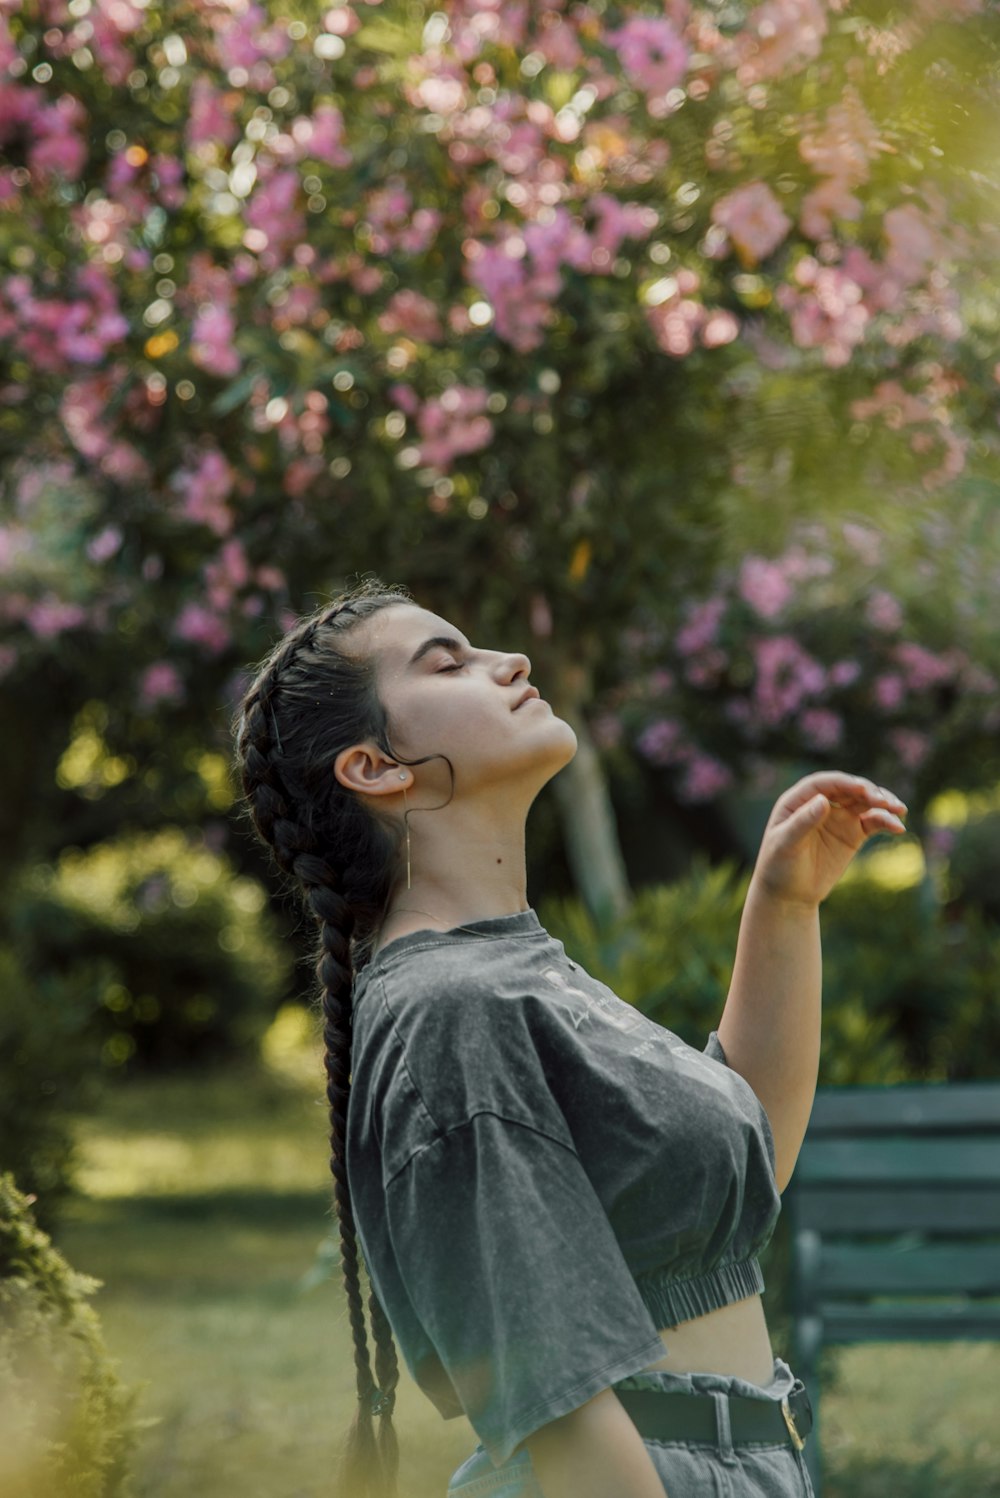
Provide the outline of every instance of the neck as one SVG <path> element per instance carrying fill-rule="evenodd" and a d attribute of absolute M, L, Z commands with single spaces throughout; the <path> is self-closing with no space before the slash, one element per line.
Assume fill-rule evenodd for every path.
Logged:
<path fill-rule="evenodd" d="M 513 820 L 508 810 L 464 805 L 459 816 L 449 819 L 440 813 L 411 816 L 411 885 L 407 889 L 405 874 L 393 891 L 381 931 L 395 936 L 429 926 L 447 929 L 473 920 L 516 913 L 528 909 L 526 890 L 525 841 L 525 814 Z"/>

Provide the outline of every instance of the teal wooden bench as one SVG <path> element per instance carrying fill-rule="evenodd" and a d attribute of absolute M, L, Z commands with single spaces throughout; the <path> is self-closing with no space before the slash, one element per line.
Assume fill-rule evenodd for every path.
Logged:
<path fill-rule="evenodd" d="M 785 1195 L 792 1242 L 793 1366 L 806 1383 L 816 1418 L 805 1456 L 817 1495 L 821 1487 L 819 1355 L 824 1345 L 874 1341 L 1000 1339 L 1000 1082 L 819 1088 L 794 1175 Z"/>

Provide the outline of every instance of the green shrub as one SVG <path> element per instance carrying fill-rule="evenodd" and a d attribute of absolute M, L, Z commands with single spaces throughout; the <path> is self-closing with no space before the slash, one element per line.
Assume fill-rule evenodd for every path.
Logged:
<path fill-rule="evenodd" d="M 71 1115 L 95 1106 L 103 1085 L 94 1028 L 107 973 L 99 964 L 80 964 L 69 974 L 49 972 L 31 978 L 10 948 L 0 948 L 0 1169 L 12 1172 L 24 1190 L 39 1197 L 38 1220 L 51 1233 L 58 1205 L 71 1189 L 74 1159 Z"/>
<path fill-rule="evenodd" d="M 954 829 L 954 844 L 949 854 L 948 869 L 949 900 L 962 909 L 978 909 L 993 922 L 1000 923 L 1000 812 L 992 812 L 973 819 Z"/>
<path fill-rule="evenodd" d="M 18 1190 L 10 1173 L 0 1174 L 0 1390 L 0 1490 L 6 1498 L 128 1498 L 128 1467 L 138 1428 L 133 1414 L 140 1390 L 125 1390 L 103 1344 L 97 1313 L 85 1300 L 102 1282 L 73 1270 L 33 1220 L 30 1197 Z"/>
<path fill-rule="evenodd" d="M 974 910 L 955 921 L 944 908 L 927 908 L 924 888 L 889 889 L 860 873 L 836 888 L 822 908 L 824 987 L 819 1085 L 841 1085 L 996 1076 L 1000 1067 L 1000 935 Z M 718 1023 L 730 983 L 741 912 L 749 877 L 730 865 L 701 865 L 677 883 L 640 890 L 626 918 L 602 930 L 575 899 L 545 902 L 539 912 L 543 923 L 594 976 L 607 983 L 623 998 L 700 1049 Z"/>
<path fill-rule="evenodd" d="M 101 993 L 97 1004 L 100 1060 L 108 1067 L 165 1067 L 253 1052 L 290 981 L 288 945 L 280 940 L 261 885 L 235 873 L 226 859 L 174 827 L 159 832 L 100 844 L 86 851 L 67 849 L 56 866 L 30 870 L 15 891 L 9 919 L 14 940 L 26 969 L 38 983 L 45 974 L 75 975 L 83 963 L 100 974 Z M 85 1008 L 93 1007 L 90 990 L 80 999 Z"/>

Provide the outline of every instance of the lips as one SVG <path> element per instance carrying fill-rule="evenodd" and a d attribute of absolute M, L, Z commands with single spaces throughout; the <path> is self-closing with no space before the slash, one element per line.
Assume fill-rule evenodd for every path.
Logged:
<path fill-rule="evenodd" d="M 540 700 L 540 694 L 536 688 L 529 687 L 512 710 L 516 712 L 526 701 L 533 700 Z"/>

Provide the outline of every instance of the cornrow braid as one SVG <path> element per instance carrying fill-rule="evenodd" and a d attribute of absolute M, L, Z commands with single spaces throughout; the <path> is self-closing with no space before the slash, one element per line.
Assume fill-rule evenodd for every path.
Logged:
<path fill-rule="evenodd" d="M 347 1115 L 351 1070 L 353 973 L 369 958 L 399 868 L 399 831 L 376 817 L 330 773 L 336 755 L 351 744 L 369 738 L 397 761 L 388 739 L 386 716 L 375 689 L 374 670 L 369 660 L 336 649 L 337 638 L 385 607 L 413 602 L 407 593 L 370 581 L 300 621 L 271 651 L 245 694 L 236 725 L 237 761 L 250 818 L 281 870 L 293 878 L 318 927 L 316 971 L 320 991 L 330 1123 L 334 1210 L 339 1224 L 341 1263 L 354 1348 L 358 1407 L 343 1444 L 336 1490 L 338 1498 L 397 1498 L 398 1443 L 391 1418 L 400 1371 L 390 1323 L 372 1285 L 367 1302 L 376 1357 L 373 1374 L 361 1281 L 361 1263 L 346 1166 Z"/>

